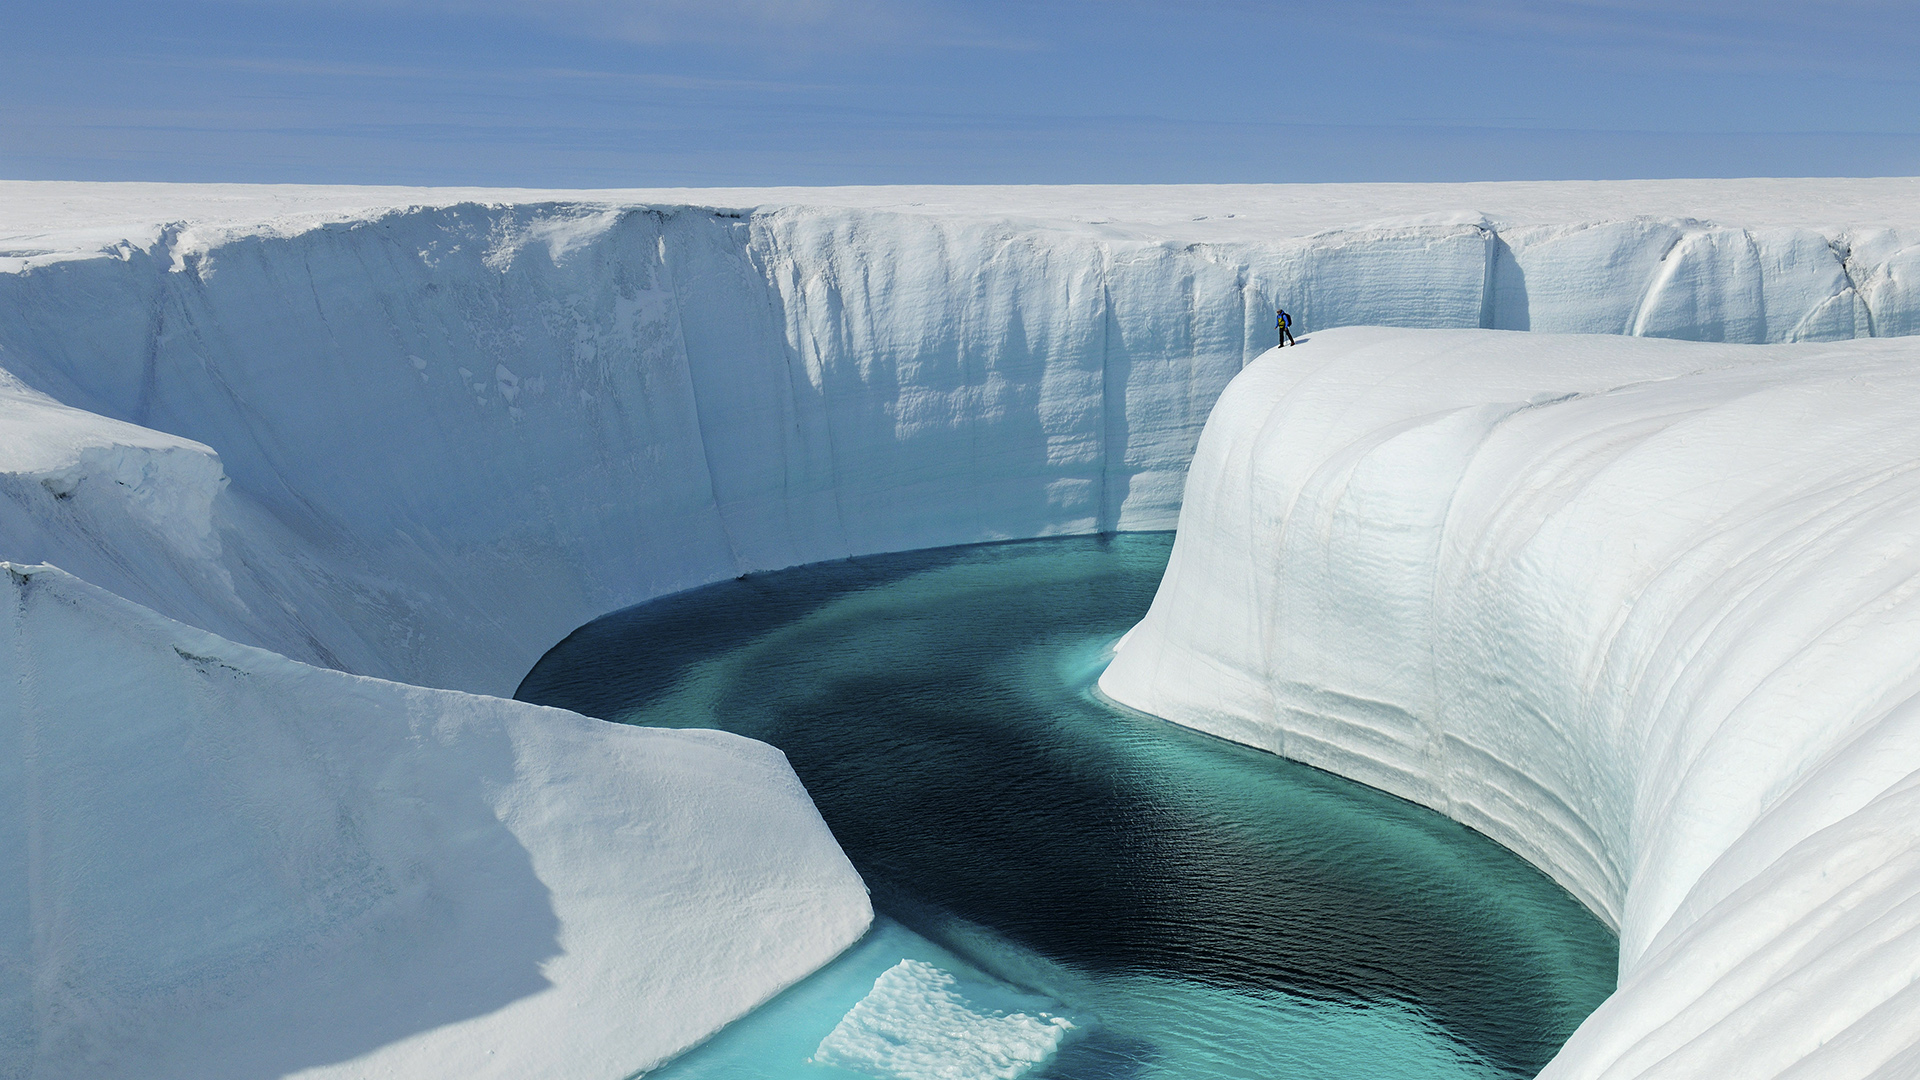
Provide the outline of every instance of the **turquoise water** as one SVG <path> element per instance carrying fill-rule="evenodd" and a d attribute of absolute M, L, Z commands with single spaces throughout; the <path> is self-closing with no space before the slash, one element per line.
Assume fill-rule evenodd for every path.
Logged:
<path fill-rule="evenodd" d="M 652 1076 L 685 1080 L 1019 1075 L 1037 1080 L 1342 1077 L 1530 1077 L 1611 989 L 1618 943 L 1588 912 L 1522 860 L 1450 819 L 1340 778 L 1102 703 L 1092 691 L 1111 642 L 1146 611 L 1170 550 L 1170 534 L 1126 534 L 939 549 L 826 563 L 720 583 L 614 613 L 576 631 L 535 666 L 516 696 L 628 723 L 725 728 L 781 746 L 872 891 L 880 917 L 867 937 L 826 969 Z M 973 1047 L 1002 1043 L 1040 1064 L 968 1063 Z"/>

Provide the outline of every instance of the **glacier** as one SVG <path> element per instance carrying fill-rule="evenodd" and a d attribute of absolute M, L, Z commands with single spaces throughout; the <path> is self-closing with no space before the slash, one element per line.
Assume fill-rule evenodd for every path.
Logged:
<path fill-rule="evenodd" d="M 1129 633 L 1099 686 L 1130 706 L 1341 773 L 1444 811 L 1530 859 L 1620 930 L 1620 987 L 1574 1035 L 1543 1077 L 1910 1077 L 1920 1065 L 1920 725 L 1920 532 L 1920 339 L 1740 347 L 1608 337 L 1356 328 L 1323 332 L 1253 363 L 1221 397 L 1195 456 L 1173 556 L 1149 615 Z"/>
<path fill-rule="evenodd" d="M 520 733 L 541 722 L 475 695 L 504 695 L 550 644 L 594 616 L 653 596 L 751 571 L 864 553 L 1016 537 L 1172 526 L 1197 512 L 1188 467 L 1216 397 L 1267 348 L 1274 306 L 1287 306 L 1314 356 L 1365 336 L 1353 326 L 1451 328 L 1536 351 L 1545 371 L 1570 339 L 1641 351 L 1597 357 L 1593 371 L 1729 369 L 1755 345 L 1853 361 L 1920 329 L 1920 180 L 1889 179 L 1424 185 L 828 189 L 576 192 L 0 182 L 0 557 L 26 568 L 15 597 L 60 596 L 145 635 L 64 637 L 19 599 L 2 723 L 25 740 L 108 706 L 179 755 L 163 724 L 219 715 L 229 735 L 298 706 L 342 730 L 391 730 L 396 700 L 423 702 Z M 111 876 L 73 880 L 71 897 L 38 891 L 48 852 L 23 838 L 13 845 L 1 967 L 5 1056 L 33 1076 L 114 1075 L 93 1053 L 136 1053 L 234 984 L 317 949 L 373 947 L 324 894 L 285 919 L 206 930 L 204 963 L 167 938 L 122 945 L 138 972 L 63 965 L 61 912 L 111 898 Z M 1619 925 L 1634 957 L 1650 956 L 1687 872 L 1733 822 L 1676 802 L 1670 838 L 1644 856 L 1677 859 L 1673 874 L 1639 874 L 1610 804 L 1555 806 L 1571 794 L 1514 773 L 1504 816 L 1456 807 L 1392 727 L 1429 722 L 1418 702 L 1381 699 L 1376 742 L 1328 766 L 1434 803 L 1514 846 Z M 772 895 L 815 882 L 818 931 L 804 941 L 739 930 L 766 962 L 706 997 L 669 982 L 619 984 L 640 1013 L 686 1002 L 687 1026 L 548 1032 L 534 989 L 487 1014 L 556 1056 L 535 1070 L 553 1076 L 630 1072 L 690 1044 L 851 942 L 868 917 L 865 896 L 830 842 L 802 860 L 755 855 Z M 615 984 L 624 925 L 549 883 L 545 918 L 586 953 L 534 963 L 563 995 Z M 259 863 L 230 879 L 252 905 L 280 906 L 301 879 L 271 868 L 358 849 L 287 828 L 250 848 Z M 612 774 L 582 765 L 574 791 L 593 831 L 566 840 L 614 859 L 665 810 L 628 801 L 621 821 L 598 817 Z M 1392 581 L 1329 577 L 1323 608 L 1373 613 L 1380 641 L 1430 651 L 1433 641 L 1379 607 L 1418 576 L 1405 566 Z M 287 749 L 252 748 L 338 806 L 432 798 L 367 783 Z M 486 1020 L 470 1016 L 355 1049 L 363 1072 L 428 1060 L 409 1048 Z M 180 822 L 225 838 L 258 811 L 250 802 L 182 800 Z M 56 806 L 30 783 L 0 817 L 0 832 L 26 838 Z M 1118 681 L 1157 650 L 1158 607 L 1113 673 Z M 700 830 L 687 827 L 649 857 L 699 865 Z M 507 781 L 454 754 L 445 767 L 494 799 Z M 739 782 L 788 790 L 780 765 L 746 755 Z M 115 694 L 38 697 L 58 670 Z M 263 671 L 300 690 L 266 705 L 243 689 Z M 146 709 L 140 680 L 201 682 Z M 477 879 L 451 872 L 433 902 L 466 903 Z M 10 740 L 0 768 L 35 776 L 29 742 Z M 1404 466 L 1439 484 L 1446 461 L 1410 451 Z M 1565 1060 L 1599 1062 L 1607 1054 L 1584 1028 Z M 1614 781 L 1639 775 L 1617 755 L 1585 763 Z M 635 735 L 588 724 L 577 738 L 619 747 Z M 237 673 L 231 686 L 192 666 L 217 655 Z M 399 866 L 443 856 L 419 833 Z M 1169 689 L 1148 708 L 1188 720 Z M 1379 507 L 1396 480 L 1376 461 Z M 1553 829 L 1497 831 L 1536 815 Z M 1542 711 L 1548 729 L 1590 722 Z M 542 842 L 514 834 L 540 869 Z"/>

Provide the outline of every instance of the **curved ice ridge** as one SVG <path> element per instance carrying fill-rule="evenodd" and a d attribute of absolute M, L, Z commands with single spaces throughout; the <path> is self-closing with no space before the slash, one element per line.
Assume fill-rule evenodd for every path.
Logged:
<path fill-rule="evenodd" d="M 1920 341 L 1753 347 L 1463 331 L 1330 331 L 1253 363 L 1220 398 L 1194 457 L 1171 564 L 1149 615 L 1131 632 L 1100 686 L 1126 704 L 1344 774 L 1445 811 L 1529 858 L 1620 928 L 1621 987 L 1578 1031 L 1543 1077 L 1911 1077 L 1920 1066 L 1920 466 Z"/>

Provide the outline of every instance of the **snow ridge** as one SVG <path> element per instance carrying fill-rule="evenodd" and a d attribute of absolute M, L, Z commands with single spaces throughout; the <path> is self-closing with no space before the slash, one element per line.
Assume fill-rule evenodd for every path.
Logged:
<path fill-rule="evenodd" d="M 721 732 L 628 728 L 508 700 L 411 687 L 303 665 L 175 623 L 51 567 L 0 563 L 0 891 L 0 1077 L 44 1079 L 416 1076 L 606 1078 L 653 1067 L 829 960 L 864 931 L 871 914 L 862 884 L 777 749 Z"/>

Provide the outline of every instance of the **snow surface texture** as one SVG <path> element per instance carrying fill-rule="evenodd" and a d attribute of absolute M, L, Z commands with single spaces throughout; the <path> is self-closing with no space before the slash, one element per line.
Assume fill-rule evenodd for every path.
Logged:
<path fill-rule="evenodd" d="M 1272 340 L 1272 308 L 1283 303 L 1307 331 L 1349 324 L 1510 328 L 1744 341 L 1839 338 L 1920 331 L 1920 181 L 1886 180 L 1613 184 L 565 193 L 0 183 L 0 368 L 62 404 L 211 446 L 223 471 L 168 475 L 211 505 L 205 534 L 177 573 L 122 563 L 119 512 L 30 497 L 33 526 L 9 530 L 7 557 L 51 562 L 184 621 L 313 663 L 428 685 L 502 694 L 557 639 L 591 617 L 647 597 L 739 573 L 867 552 L 1060 532 L 1172 527 L 1191 448 L 1221 387 Z"/>
<path fill-rule="evenodd" d="M 952 974 L 922 961 L 905 959 L 879 976 L 872 991 L 851 1009 L 821 1043 L 814 1060 L 886 1080 L 1015 1080 L 1050 1057 L 1075 1025 L 1064 1017 L 1037 1010 L 1033 1013 L 996 1008 L 970 1001 Z"/>
<path fill-rule="evenodd" d="M 51 1078 L 432 1077 L 625 1077 L 697 1041 L 828 960 L 860 935 L 870 918 L 864 888 L 777 749 L 723 732 L 628 728 L 499 698 L 411 687 L 312 667 L 174 623 L 53 568 L 2 564 L 0 632 L 0 896 L 0 1076 Z"/>
<path fill-rule="evenodd" d="M 742 816 L 716 816 L 710 835 L 620 776 L 667 782 L 676 766 L 632 764 L 642 746 L 698 746 L 305 667 L 230 642 L 359 675 L 498 695 L 561 635 L 606 610 L 743 571 L 922 545 L 1174 524 L 1191 451 L 1219 391 L 1269 340 L 1272 307 L 1284 303 L 1308 337 L 1340 324 L 1516 328 L 1753 342 L 1920 332 L 1920 181 L 1882 180 L 1610 184 L 555 193 L 0 183 L 0 559 L 56 565 L 104 593 L 43 570 L 18 579 L 0 724 L 22 734 L 0 753 L 8 886 L 0 891 L 0 1059 L 38 1076 L 115 1075 L 115 1060 L 207 1076 L 356 1062 L 360 1073 L 481 1074 L 462 1048 L 496 1049 L 502 1073 L 596 1076 L 681 1048 L 834 953 L 867 918 L 859 888 L 801 800 L 765 804 L 764 846 L 729 862 L 712 853 Z M 826 890 L 794 910 L 814 928 L 719 926 L 697 883 L 709 871 Z M 744 750 L 689 807 L 730 806 L 737 790 L 791 791 L 785 768 Z M 1563 878 L 1604 909 L 1632 868 L 1601 862 Z M 717 933 L 738 946 L 737 979 L 694 978 Z M 499 948 L 446 964 L 488 967 L 462 992 L 435 973 L 474 939 Z M 249 1023 L 289 1032 L 285 1060 L 250 1059 Z M 355 1005 L 329 992 L 391 965 L 396 983 Z M 517 814 L 550 787 L 568 803 L 538 830 Z M 147 794 L 79 825 L 91 796 Z M 286 789 L 315 813 L 273 812 L 260 793 Z M 68 772 L 40 767 L 42 742 L 72 754 Z"/>
<path fill-rule="evenodd" d="M 1195 456 L 1171 564 L 1148 617 L 1128 635 L 1100 687 L 1125 704 L 1327 768 L 1440 809 L 1529 858 L 1620 928 L 1621 983 L 1542 1075 L 1546 1077 L 1910 1077 L 1920 1073 L 1920 340 L 1754 347 L 1465 331 L 1325 331 L 1252 364 L 1220 399 Z"/>

